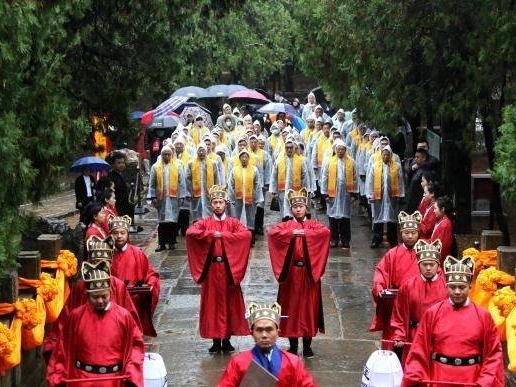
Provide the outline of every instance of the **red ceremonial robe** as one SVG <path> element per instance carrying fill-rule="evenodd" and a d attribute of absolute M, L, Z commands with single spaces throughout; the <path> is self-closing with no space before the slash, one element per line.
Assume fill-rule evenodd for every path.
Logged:
<path fill-rule="evenodd" d="M 201 285 L 200 320 L 199 328 L 201 337 L 208 338 L 224 339 L 234 335 L 249 335 L 249 327 L 245 317 L 245 308 L 240 284 L 244 277 L 248 262 L 251 243 L 251 232 L 237 219 L 224 215 L 220 220 L 213 216 L 207 217 L 198 221 L 187 229 L 186 240 L 188 260 L 191 273 L 195 282 Z M 220 262 L 213 261 L 212 257 L 224 257 L 224 261 Z M 223 237 L 217 238 L 213 237 L 214 231 L 219 231 Z"/>
<path fill-rule="evenodd" d="M 112 260 L 111 274 L 124 282 L 128 286 L 133 286 L 138 283 L 150 285 L 152 289 L 150 293 L 132 293 L 131 297 L 138 313 L 144 335 L 155 337 L 157 335 L 152 322 L 152 318 L 159 299 L 160 285 L 159 273 L 154 270 L 147 257 L 138 247 L 128 243 L 120 250 L 115 250 Z"/>
<path fill-rule="evenodd" d="M 447 216 L 445 216 L 437 222 L 433 230 L 430 241 L 432 242 L 438 239 L 440 239 L 442 243 L 441 254 L 441 264 L 451 252 L 453 241 L 453 231 L 452 224 L 450 220 Z"/>
<path fill-rule="evenodd" d="M 71 292 L 65 306 L 62 310 L 57 321 L 53 325 L 51 330 L 46 333 L 44 340 L 44 352 L 52 352 L 62 332 L 64 325 L 72 311 L 76 308 L 88 302 L 88 296 L 86 290 L 84 281 L 82 280 L 76 282 L 72 288 Z M 137 325 L 141 330 L 141 325 L 137 311 L 124 283 L 117 278 L 112 276 L 110 279 L 110 300 L 113 302 L 129 311 L 135 320 Z"/>
<path fill-rule="evenodd" d="M 282 308 L 282 314 L 289 317 L 281 320 L 280 327 L 280 336 L 285 337 L 315 337 L 318 331 L 324 333 L 324 322 L 321 287 L 321 278 L 325 271 L 330 245 L 330 230 L 320 222 L 313 220 L 307 220 L 300 222 L 294 219 L 276 225 L 268 230 L 267 235 L 271 262 L 274 274 L 279 284 L 278 301 Z M 294 229 L 304 229 L 305 237 L 292 237 Z"/>
<path fill-rule="evenodd" d="M 313 378 L 306 369 L 301 359 L 297 356 L 280 349 L 282 357 L 281 367 L 276 387 L 317 387 Z M 252 352 L 250 351 L 244 351 L 232 357 L 217 387 L 238 387 L 248 368 L 253 358 Z"/>
<path fill-rule="evenodd" d="M 429 206 L 432 206 L 432 203 L 428 201 L 423 197 L 418 207 L 418 212 L 419 210 L 420 214 L 424 215 Z"/>
<path fill-rule="evenodd" d="M 78 379 L 128 375 L 129 381 L 138 387 L 143 387 L 143 364 L 144 348 L 142 335 L 133 318 L 127 310 L 112 302 L 103 314 L 96 312 L 89 303 L 83 305 L 73 310 L 64 326 L 63 335 L 60 339 L 51 357 L 47 370 L 47 382 L 50 387 L 65 385 L 64 379 Z M 121 363 L 123 368 L 119 371 L 107 374 L 91 373 L 75 367 L 77 361 L 96 366 L 111 366 Z M 83 382 L 72 386 L 89 387 L 120 387 L 120 381 L 103 381 L 99 382 Z"/>
<path fill-rule="evenodd" d="M 422 380 L 445 381 L 471 383 L 484 387 L 504 387 L 504 367 L 502 349 L 500 338 L 493 321 L 489 313 L 469 300 L 465 306 L 455 308 L 448 298 L 433 306 L 423 315 L 405 365 L 405 373 L 402 382 L 402 387 L 416 386 Z M 479 364 L 457 366 L 449 364 L 443 364 L 431 359 L 432 353 L 436 353 L 450 357 L 465 358 L 481 355 L 482 359 Z M 440 384 L 444 387 L 451 387 L 451 385 Z"/>
<path fill-rule="evenodd" d="M 405 281 L 401 287 L 395 300 L 394 307 L 391 318 L 391 325 L 393 332 L 392 339 L 397 341 L 412 342 L 424 312 L 432 306 L 448 297 L 445 280 L 441 274 L 437 274 L 433 279 L 427 280 L 420 274 Z M 403 353 L 403 365 L 411 346 L 405 346 Z"/>
<path fill-rule="evenodd" d="M 373 320 L 370 326 L 370 331 L 382 331 L 382 339 L 388 340 L 392 339 L 393 330 L 390 324 L 391 316 L 394 305 L 394 298 L 380 298 L 381 291 L 385 289 L 399 289 L 406 280 L 420 274 L 420 273 L 414 248 L 408 249 L 403 243 L 391 249 L 385 254 L 377 265 L 374 272 L 371 293 L 376 306 Z M 385 344 L 381 347 L 386 348 Z"/>
<path fill-rule="evenodd" d="M 423 214 L 422 212 L 423 218 L 420 224 L 419 233 L 419 239 L 430 240 L 437 220 L 435 214 L 433 205 L 430 205 L 426 210 Z"/>
<path fill-rule="evenodd" d="M 104 228 L 104 227 L 95 223 L 91 223 L 87 229 L 86 232 L 84 239 L 85 241 L 89 239 L 90 237 L 95 235 L 96 236 L 100 239 L 105 239 L 109 235 L 107 231 Z"/>

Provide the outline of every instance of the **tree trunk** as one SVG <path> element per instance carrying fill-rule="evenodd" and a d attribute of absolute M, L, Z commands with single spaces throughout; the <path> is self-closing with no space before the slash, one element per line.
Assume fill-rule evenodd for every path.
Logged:
<path fill-rule="evenodd" d="M 454 225 L 454 232 L 460 234 L 469 233 L 471 230 L 471 162 L 470 155 L 463 145 L 465 130 L 464 131 L 465 124 L 460 122 L 452 121 L 443 121 L 441 124 L 442 140 L 441 149 L 441 160 L 443 189 L 445 194 L 449 195 L 455 205 L 457 212 Z"/>

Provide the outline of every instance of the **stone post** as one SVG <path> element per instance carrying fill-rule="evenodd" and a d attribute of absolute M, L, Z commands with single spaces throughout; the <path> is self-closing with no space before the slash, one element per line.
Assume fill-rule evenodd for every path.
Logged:
<path fill-rule="evenodd" d="M 516 266 L 516 248 L 508 246 L 499 246 L 497 249 L 497 269 L 498 269 L 507 273 L 512 274 L 515 272 Z"/>
<path fill-rule="evenodd" d="M 62 236 L 58 234 L 41 234 L 37 240 L 37 247 L 41 255 L 41 259 L 48 260 L 56 260 L 59 253 L 62 248 L 62 242 L 63 244 Z"/>
<path fill-rule="evenodd" d="M 501 231 L 497 230 L 483 230 L 481 234 L 481 250 L 496 250 L 499 246 L 503 244 L 503 235 Z"/>
<path fill-rule="evenodd" d="M 0 277 L 0 302 L 7 303 L 14 303 L 18 297 L 18 282 L 17 271 L 14 269 L 7 269 Z M 0 378 L 0 387 L 18 387 L 20 383 L 21 375 L 19 366 L 17 366 L 5 373 L 7 374 Z M 8 326 L 10 326 L 12 316 L 0 316 L 0 322 Z"/>
<path fill-rule="evenodd" d="M 22 361 L 19 368 L 21 373 L 20 384 L 17 386 L 26 387 L 38 386 L 45 377 L 45 364 L 42 353 L 42 346 L 31 350 L 22 352 Z M 19 276 L 29 279 L 39 279 L 41 272 L 40 263 L 41 259 L 41 255 L 39 251 L 21 251 L 18 256 L 18 262 L 20 265 L 18 272 Z M 21 289 L 19 296 L 27 298 L 34 298 L 36 294 L 36 289 L 28 288 L 30 289 Z"/>

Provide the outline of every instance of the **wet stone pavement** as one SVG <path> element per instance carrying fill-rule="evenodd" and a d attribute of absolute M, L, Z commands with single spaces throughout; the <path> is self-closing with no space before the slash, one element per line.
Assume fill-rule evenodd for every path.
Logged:
<path fill-rule="evenodd" d="M 372 311 L 372 307 L 369 290 L 374 266 L 385 250 L 373 250 L 369 248 L 371 234 L 369 225 L 365 217 L 358 215 L 356 207 L 352 219 L 352 237 L 351 250 L 331 249 L 322 288 L 326 333 L 317 335 L 312 346 L 316 357 L 304 360 L 320 387 L 344 386 L 358 386 L 361 379 L 363 367 L 368 357 L 378 346 L 378 335 L 368 332 Z M 150 351 L 159 353 L 164 359 L 168 374 L 168 386 L 216 387 L 231 355 L 212 355 L 207 352 L 212 342 L 198 336 L 199 288 L 193 281 L 188 268 L 184 239 L 180 238 L 175 250 L 154 253 L 156 242 L 155 237 L 156 213 L 152 211 L 143 217 L 136 216 L 136 223 L 143 227 L 143 231 L 131 236 L 133 242 L 145 248 L 154 266 L 161 274 L 161 296 L 155 316 L 155 321 L 158 337 L 152 340 Z M 256 245 L 251 252 L 250 262 L 242 285 L 245 301 L 272 302 L 276 299 L 277 285 L 272 273 L 265 237 L 258 236 Z M 231 341 L 237 352 L 251 348 L 253 344 L 251 336 L 243 337 L 233 337 Z M 266 227 L 278 222 L 279 213 L 266 214 Z M 278 343 L 281 348 L 288 348 L 288 340 L 281 338 Z M 318 219 L 327 223 L 327 217 L 318 213 Z"/>

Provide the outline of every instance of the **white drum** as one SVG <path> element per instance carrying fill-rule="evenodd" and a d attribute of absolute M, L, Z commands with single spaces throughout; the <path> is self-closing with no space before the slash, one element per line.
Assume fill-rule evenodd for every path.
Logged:
<path fill-rule="evenodd" d="M 155 353 L 145 353 L 143 367 L 144 387 L 166 387 L 167 383 L 167 373 L 163 359 L 159 354 Z"/>
<path fill-rule="evenodd" d="M 377 350 L 371 354 L 364 368 L 361 386 L 364 387 L 399 387 L 403 377 L 403 372 L 402 367 L 398 358 L 394 352 L 385 350 Z"/>

